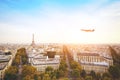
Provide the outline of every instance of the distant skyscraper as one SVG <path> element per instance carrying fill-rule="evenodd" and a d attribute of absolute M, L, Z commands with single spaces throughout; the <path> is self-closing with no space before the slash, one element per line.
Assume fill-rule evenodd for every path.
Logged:
<path fill-rule="evenodd" d="M 34 37 L 34 33 L 32 36 L 32 42 L 31 46 L 35 47 Z"/>

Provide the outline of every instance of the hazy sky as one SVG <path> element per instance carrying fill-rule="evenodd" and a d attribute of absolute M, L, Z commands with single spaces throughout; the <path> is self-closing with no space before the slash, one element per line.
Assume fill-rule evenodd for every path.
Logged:
<path fill-rule="evenodd" d="M 45 43 L 54 42 L 59 43 L 57 42 L 64 43 L 114 43 L 120 43 L 120 0 L 0 0 L 0 43 L 31 43 L 33 32 L 35 35 L 35 42 L 38 43 Z M 95 31 L 90 33 L 88 33 L 80 31 L 80 29 L 95 29 Z"/>

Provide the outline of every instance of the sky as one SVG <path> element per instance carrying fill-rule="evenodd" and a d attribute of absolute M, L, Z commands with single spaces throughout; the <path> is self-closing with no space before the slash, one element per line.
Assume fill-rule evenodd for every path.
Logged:
<path fill-rule="evenodd" d="M 35 38 L 35 43 L 120 43 L 120 0 L 0 0 L 0 43 L 31 43 L 32 41 L 32 34 L 34 34 Z M 95 29 L 95 31 L 93 32 L 84 32 L 79 29 Z"/>

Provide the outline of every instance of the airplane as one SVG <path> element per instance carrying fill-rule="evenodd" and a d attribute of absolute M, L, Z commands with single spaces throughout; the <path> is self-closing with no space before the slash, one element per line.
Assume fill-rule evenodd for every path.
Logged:
<path fill-rule="evenodd" d="M 81 29 L 81 31 L 88 32 L 94 32 L 96 30 L 92 29 Z"/>

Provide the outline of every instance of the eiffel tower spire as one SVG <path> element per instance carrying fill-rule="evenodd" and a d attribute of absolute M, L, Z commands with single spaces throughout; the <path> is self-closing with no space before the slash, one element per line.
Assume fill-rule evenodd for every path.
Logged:
<path fill-rule="evenodd" d="M 32 42 L 31 46 L 34 47 L 35 47 L 34 37 L 34 33 L 32 36 Z"/>

